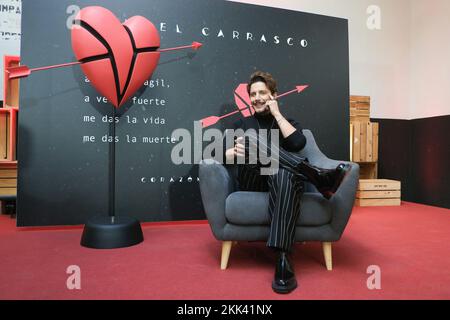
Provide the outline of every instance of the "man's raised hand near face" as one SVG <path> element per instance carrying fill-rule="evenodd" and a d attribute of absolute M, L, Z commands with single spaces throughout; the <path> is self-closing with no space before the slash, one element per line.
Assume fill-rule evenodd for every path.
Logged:
<path fill-rule="evenodd" d="M 280 117 L 282 116 L 280 111 L 279 108 L 277 100 L 276 101 L 272 94 L 269 95 L 270 99 L 271 100 L 266 101 L 266 105 L 268 109 L 268 110 L 272 115 L 275 118 Z"/>

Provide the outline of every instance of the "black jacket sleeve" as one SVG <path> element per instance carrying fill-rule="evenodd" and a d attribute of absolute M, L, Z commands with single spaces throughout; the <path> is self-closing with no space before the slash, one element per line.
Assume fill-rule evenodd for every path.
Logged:
<path fill-rule="evenodd" d="M 293 152 L 298 152 L 302 150 L 305 146 L 306 144 L 306 137 L 303 135 L 302 130 L 303 130 L 299 123 L 294 120 L 290 119 L 288 119 L 289 123 L 297 129 L 297 130 L 283 140 L 282 145 L 283 148 L 288 151 Z"/>

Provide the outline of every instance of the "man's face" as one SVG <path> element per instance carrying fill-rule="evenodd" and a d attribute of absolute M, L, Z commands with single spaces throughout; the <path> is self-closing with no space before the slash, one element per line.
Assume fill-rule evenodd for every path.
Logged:
<path fill-rule="evenodd" d="M 254 108 L 256 113 L 261 114 L 266 114 L 270 113 L 270 109 L 266 108 L 266 102 L 271 99 L 270 98 L 271 93 L 269 89 L 265 83 L 263 82 L 256 82 L 251 85 L 250 90 L 250 97 L 252 105 Z"/>

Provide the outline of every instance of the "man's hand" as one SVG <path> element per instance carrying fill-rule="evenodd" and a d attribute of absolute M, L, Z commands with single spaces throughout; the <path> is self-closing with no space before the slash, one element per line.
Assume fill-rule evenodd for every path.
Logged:
<path fill-rule="evenodd" d="M 243 137 L 239 137 L 235 139 L 235 145 L 234 147 L 227 150 L 226 151 L 226 158 L 228 162 L 231 162 L 235 157 L 244 158 L 245 156 L 245 152 L 244 139 Z"/>
<path fill-rule="evenodd" d="M 245 153 L 244 138 L 242 137 L 237 137 L 235 140 L 234 155 L 237 157 L 245 158 Z"/>
<path fill-rule="evenodd" d="M 270 96 L 270 101 L 269 99 L 266 103 L 267 108 L 268 106 L 270 113 L 271 111 L 272 116 L 276 117 L 281 116 L 281 112 L 279 111 L 279 107 L 277 102 L 271 94 Z"/>

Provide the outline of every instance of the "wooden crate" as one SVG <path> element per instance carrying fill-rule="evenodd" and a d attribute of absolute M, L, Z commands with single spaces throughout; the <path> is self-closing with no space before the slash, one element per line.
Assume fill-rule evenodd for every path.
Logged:
<path fill-rule="evenodd" d="M 0 112 L 0 161 L 3 161 L 8 159 L 9 143 L 9 112 Z"/>
<path fill-rule="evenodd" d="M 383 179 L 360 179 L 358 189 L 356 195 L 355 206 L 399 206 L 401 203 L 401 182 L 399 181 Z"/>
<path fill-rule="evenodd" d="M 366 96 L 357 96 L 353 95 L 351 96 L 350 97 L 350 120 L 351 122 L 358 121 L 364 121 L 369 122 L 370 120 L 370 97 Z"/>
<path fill-rule="evenodd" d="M 0 198 L 3 196 L 16 196 L 17 192 L 17 168 L 0 168 Z"/>
<path fill-rule="evenodd" d="M 370 96 L 351 95 L 350 97 L 350 101 L 352 101 L 362 103 L 366 103 L 370 104 Z"/>
<path fill-rule="evenodd" d="M 20 56 L 9 56 L 5 55 L 3 61 L 4 69 L 4 73 L 3 77 L 4 85 L 3 89 L 4 91 L 4 108 L 12 107 L 19 108 L 19 85 L 20 87 L 19 79 L 9 79 L 8 74 L 6 70 L 10 67 L 15 67 L 20 65 Z"/>
<path fill-rule="evenodd" d="M 351 154 L 350 155 L 351 161 L 358 162 L 378 162 L 378 147 L 379 127 L 378 123 L 356 121 L 350 123 Z"/>
<path fill-rule="evenodd" d="M 10 108 L 0 108 L 0 164 L 6 163 L 17 162 L 16 153 L 17 122 L 18 116 L 18 108 L 8 107 Z"/>

